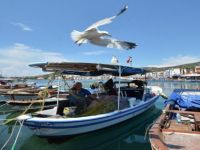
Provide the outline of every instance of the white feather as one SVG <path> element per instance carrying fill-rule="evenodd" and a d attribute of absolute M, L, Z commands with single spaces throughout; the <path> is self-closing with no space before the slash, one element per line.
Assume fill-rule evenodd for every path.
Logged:
<path fill-rule="evenodd" d="M 71 37 L 74 42 L 79 45 L 80 45 L 87 42 L 87 40 L 88 39 L 84 38 L 84 32 L 81 32 L 74 30 L 71 32 Z"/>
<path fill-rule="evenodd" d="M 76 31 L 77 30 L 73 30 L 71 33 L 71 37 L 74 42 L 75 42 L 81 39 L 82 32 Z"/>

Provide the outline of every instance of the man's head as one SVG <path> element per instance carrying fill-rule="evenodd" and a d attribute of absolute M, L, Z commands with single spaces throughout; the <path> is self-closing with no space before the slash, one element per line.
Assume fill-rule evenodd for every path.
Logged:
<path fill-rule="evenodd" d="M 73 89 L 78 91 L 81 90 L 82 86 L 82 83 L 81 82 L 77 82 L 73 85 Z"/>

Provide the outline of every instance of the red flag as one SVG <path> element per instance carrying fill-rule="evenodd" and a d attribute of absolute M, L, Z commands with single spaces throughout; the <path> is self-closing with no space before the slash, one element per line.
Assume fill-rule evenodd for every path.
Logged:
<path fill-rule="evenodd" d="M 128 63 L 132 63 L 132 58 L 133 57 L 129 56 L 127 62 Z"/>

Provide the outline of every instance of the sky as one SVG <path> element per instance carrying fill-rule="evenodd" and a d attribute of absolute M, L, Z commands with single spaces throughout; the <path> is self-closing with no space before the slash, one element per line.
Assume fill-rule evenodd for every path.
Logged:
<path fill-rule="evenodd" d="M 170 66 L 200 61 L 200 1 L 198 0 L 120 0 L 0 0 L 0 73 L 4 76 L 20 76 L 35 75 L 43 73 L 40 69 L 32 68 L 27 65 L 39 62 L 61 62 L 65 61 L 103 63 L 109 64 L 113 55 L 117 57 L 120 65 L 127 65 L 126 61 L 130 55 L 133 59 L 133 67 L 160 66 Z M 78 46 L 71 40 L 70 33 L 74 30 L 82 31 L 95 22 L 101 19 L 115 15 L 124 5 L 128 5 L 128 10 L 123 14 L 117 18 L 110 24 L 99 27 L 100 30 L 107 31 L 116 39 L 134 42 L 139 46 L 129 51 L 103 47 L 98 46 L 88 43 Z"/>

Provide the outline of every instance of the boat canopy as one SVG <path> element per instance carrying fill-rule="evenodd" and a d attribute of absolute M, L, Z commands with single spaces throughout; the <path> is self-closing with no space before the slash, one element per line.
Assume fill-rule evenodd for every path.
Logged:
<path fill-rule="evenodd" d="M 116 76 L 119 76 L 119 68 L 121 68 L 121 76 L 127 76 L 137 74 L 144 74 L 147 72 L 143 69 L 139 68 L 135 68 L 127 66 L 114 65 L 108 64 L 90 63 L 69 62 L 68 62 L 49 62 L 45 63 L 40 63 L 28 65 L 32 67 L 42 68 L 43 71 L 52 72 L 59 72 L 65 74 L 73 75 L 90 76 L 99 76 L 104 74 L 108 74 Z"/>

